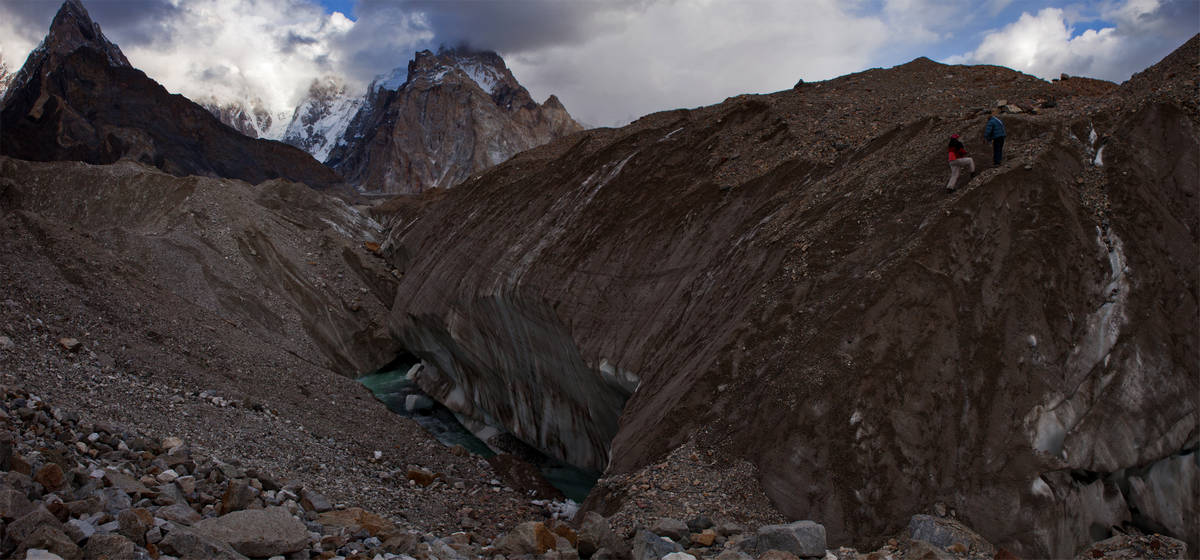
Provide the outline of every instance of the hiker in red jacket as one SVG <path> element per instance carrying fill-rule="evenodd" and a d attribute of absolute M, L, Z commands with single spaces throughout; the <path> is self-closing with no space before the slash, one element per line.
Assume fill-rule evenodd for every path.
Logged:
<path fill-rule="evenodd" d="M 946 188 L 946 192 L 953 192 L 961 169 L 965 167 L 970 171 L 970 178 L 974 178 L 976 174 L 973 159 L 967 156 L 967 152 L 964 146 L 959 139 L 959 134 L 952 134 L 950 138 L 948 149 L 949 164 L 951 172 L 949 181 Z"/>

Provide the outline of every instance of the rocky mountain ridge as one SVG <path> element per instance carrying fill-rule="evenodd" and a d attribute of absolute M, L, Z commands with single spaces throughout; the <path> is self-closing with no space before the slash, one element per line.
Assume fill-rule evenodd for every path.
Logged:
<path fill-rule="evenodd" d="M 630 520 L 652 511 L 677 517 L 720 505 L 676 487 L 647 500 L 636 476 L 678 464 L 659 460 L 688 445 L 712 456 L 710 471 L 694 480 L 723 480 L 730 464 L 752 463 L 772 503 L 791 519 L 819 519 L 833 539 L 869 544 L 898 529 L 911 514 L 942 500 L 987 538 L 1020 555 L 1066 557 L 1097 537 L 1095 526 L 1165 531 L 1196 545 L 1197 493 L 1169 490 L 1199 487 L 1197 404 L 1175 397 L 1200 391 L 1195 327 L 1200 223 L 1194 197 L 1200 180 L 1199 39 L 1194 38 L 1162 62 L 1121 86 L 1071 78 L 1051 83 L 999 67 L 945 66 L 923 58 L 768 95 L 740 95 L 714 107 L 649 115 L 620 130 L 594 130 L 526 152 L 397 220 L 382 250 L 402 275 L 389 326 L 407 350 L 426 360 L 421 386 L 461 414 L 499 425 L 530 444 L 575 464 L 604 464 L 605 475 L 585 507 Z M 988 110 L 1007 107 L 1008 160 L 946 196 L 945 138 L 962 132 L 971 152 L 989 152 L 979 138 Z"/>
<path fill-rule="evenodd" d="M 337 175 L 301 151 L 281 143 L 251 139 L 222 124 L 201 107 L 182 97 L 170 94 L 143 73 L 131 67 L 118 47 L 106 39 L 78 0 L 66 1 L 53 20 L 49 33 L 15 77 L 0 108 L 0 154 L 34 160 L 71 160 L 110 164 L 122 158 L 135 159 L 176 175 L 203 175 L 236 178 L 257 182 L 280 177 L 300 181 L 315 187 L 335 187 L 343 183 Z"/>
<path fill-rule="evenodd" d="M 261 99 L 255 98 L 239 101 L 222 101 L 214 97 L 206 97 L 195 101 L 224 123 L 248 137 L 275 140 L 282 140 L 289 126 L 291 114 L 285 112 L 273 113 L 265 107 Z"/>
<path fill-rule="evenodd" d="M 416 193 L 432 188 L 446 188 L 521 151 L 582 129 L 553 95 L 542 105 L 534 102 L 496 53 L 450 50 L 417 52 L 405 73 L 396 72 L 373 83 L 361 107 L 325 160 L 351 183 L 367 191 L 395 193 Z"/>

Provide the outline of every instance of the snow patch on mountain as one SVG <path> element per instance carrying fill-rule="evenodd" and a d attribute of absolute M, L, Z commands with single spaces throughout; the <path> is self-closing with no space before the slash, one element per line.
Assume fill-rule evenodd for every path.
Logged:
<path fill-rule="evenodd" d="M 461 60 L 456 66 L 461 70 L 482 89 L 490 94 L 493 93 L 497 85 L 502 81 L 502 77 L 498 75 L 495 68 L 478 62 L 473 60 Z"/>
<path fill-rule="evenodd" d="M 390 73 L 377 75 L 372 82 L 368 90 L 373 92 L 379 89 L 385 89 L 393 91 L 397 90 L 407 82 L 408 78 L 408 69 L 405 65 L 393 69 Z"/>

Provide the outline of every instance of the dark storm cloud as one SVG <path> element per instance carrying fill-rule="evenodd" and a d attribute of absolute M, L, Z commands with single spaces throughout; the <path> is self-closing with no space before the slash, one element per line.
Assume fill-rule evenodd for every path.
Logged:
<path fill-rule="evenodd" d="M 128 46 L 142 45 L 169 38 L 167 29 L 162 24 L 177 15 L 178 9 L 166 0 L 85 0 L 84 5 L 94 21 L 100 24 L 106 36 L 115 42 Z M 0 16 L 11 19 L 22 34 L 35 41 L 39 41 L 48 30 L 51 22 L 62 3 L 51 0 L 0 0 Z"/>
<path fill-rule="evenodd" d="M 607 33 L 620 31 L 627 20 L 647 5 L 650 0 L 526 0 L 515 2 L 471 0 L 359 0 L 354 11 L 357 23 L 352 33 L 338 41 L 338 48 L 347 62 L 349 74 L 364 80 L 374 75 L 408 63 L 414 51 L 426 48 L 466 45 L 477 49 L 492 50 L 511 55 L 557 46 L 579 44 Z"/>
<path fill-rule="evenodd" d="M 286 35 L 279 38 L 279 48 L 281 52 L 288 53 L 294 52 L 297 47 L 305 45 L 314 45 L 321 41 L 317 38 L 300 34 L 294 31 L 288 31 Z"/>
<path fill-rule="evenodd" d="M 586 0 L 528 0 L 517 2 L 424 0 L 361 0 L 357 9 L 361 22 L 375 15 L 399 12 L 423 15 L 439 44 L 455 45 L 466 43 L 479 48 L 514 54 L 546 47 L 578 43 L 588 38 L 619 28 L 625 13 L 636 9 L 645 2 L 629 0 L 612 1 Z"/>

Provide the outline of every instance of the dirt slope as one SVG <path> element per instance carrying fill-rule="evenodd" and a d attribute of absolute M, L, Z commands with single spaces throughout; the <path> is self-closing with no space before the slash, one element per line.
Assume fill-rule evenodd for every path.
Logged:
<path fill-rule="evenodd" d="M 521 155 L 431 204 L 422 215 L 395 228 L 384 251 L 404 274 L 390 319 L 394 334 L 438 371 L 422 383 L 462 413 L 493 421 L 534 445 L 579 464 L 605 464 L 607 474 L 588 506 L 632 519 L 640 507 L 625 475 L 653 465 L 685 442 L 716 454 L 711 475 L 744 458 L 757 467 L 767 494 L 784 515 L 824 522 L 832 541 L 868 544 L 901 529 L 911 515 L 942 501 L 992 541 L 1028 557 L 1070 555 L 1113 525 L 1160 526 L 1195 544 L 1196 499 L 1185 494 L 1157 504 L 1151 493 L 1200 481 L 1195 451 L 1200 431 L 1195 400 L 1178 398 L 1200 392 L 1196 335 L 1200 143 L 1196 97 L 1198 40 L 1190 40 L 1178 53 L 1123 87 L 1043 81 L 1002 68 L 946 66 L 925 59 L 762 96 L 741 96 L 712 107 L 651 115 L 619 130 L 591 130 Z M 955 194 L 946 195 L 945 138 L 962 132 L 983 173 Z M 981 138 L 987 110 L 999 99 L 1024 110 L 1006 116 L 1008 162 L 993 169 Z M 1152 465 L 1184 456 L 1182 474 L 1167 478 Z M 629 397 L 616 424 L 611 406 Z"/>
<path fill-rule="evenodd" d="M 351 376 L 393 358 L 393 345 L 380 331 L 393 290 L 390 271 L 362 243 L 378 233 L 369 221 L 335 198 L 295 183 L 273 181 L 254 186 L 239 181 L 175 176 L 129 161 L 99 167 L 75 162 L 29 162 L 0 157 L 0 337 L 0 385 L 21 387 L 90 421 L 154 438 L 181 437 L 206 454 L 321 489 L 331 500 L 365 507 L 421 531 L 459 531 L 466 507 L 481 534 L 491 536 L 520 520 L 541 515 L 522 495 L 486 485 L 497 476 L 483 459 L 456 455 L 410 420 L 394 415 Z M 466 484 L 460 489 L 447 485 L 433 492 L 403 484 L 405 471 L 414 464 Z M 78 347 L 67 348 L 60 339 L 76 339 Z"/>

